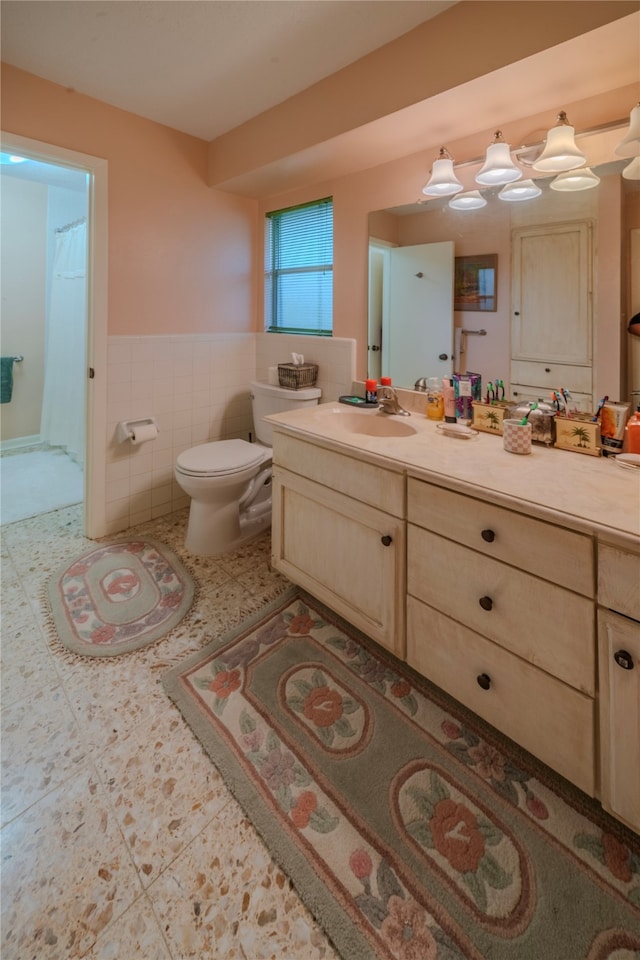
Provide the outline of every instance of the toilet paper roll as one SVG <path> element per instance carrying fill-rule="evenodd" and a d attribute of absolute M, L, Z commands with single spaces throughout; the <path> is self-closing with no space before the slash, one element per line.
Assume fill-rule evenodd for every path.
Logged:
<path fill-rule="evenodd" d="M 144 442 L 156 439 L 159 433 L 157 425 L 154 423 L 149 423 L 147 424 L 141 424 L 134 427 L 130 438 L 132 445 L 137 445 Z"/>

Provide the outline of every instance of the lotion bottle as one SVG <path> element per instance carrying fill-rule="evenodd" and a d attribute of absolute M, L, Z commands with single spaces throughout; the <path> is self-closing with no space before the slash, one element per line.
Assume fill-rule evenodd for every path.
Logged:
<path fill-rule="evenodd" d="M 444 404 L 444 418 L 445 422 L 452 423 L 456 423 L 455 395 L 453 381 L 449 378 L 444 378 L 442 382 L 442 389 Z"/>

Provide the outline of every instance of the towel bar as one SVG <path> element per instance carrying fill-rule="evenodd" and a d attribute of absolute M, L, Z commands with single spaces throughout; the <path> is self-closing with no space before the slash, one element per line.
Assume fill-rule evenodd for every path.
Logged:
<path fill-rule="evenodd" d="M 14 362 L 22 362 L 24 359 L 25 358 L 21 355 L 17 355 L 12 358 Z"/>

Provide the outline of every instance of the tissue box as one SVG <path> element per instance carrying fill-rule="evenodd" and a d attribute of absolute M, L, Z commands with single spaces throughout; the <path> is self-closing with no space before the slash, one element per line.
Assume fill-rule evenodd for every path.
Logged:
<path fill-rule="evenodd" d="M 472 405 L 473 401 L 481 401 L 481 375 L 468 372 L 464 374 L 454 374 L 452 378 L 454 386 L 456 417 L 459 420 L 466 420 L 471 421 L 473 416 L 473 410 Z"/>
<path fill-rule="evenodd" d="M 289 363 L 278 364 L 278 374 L 280 386 L 295 389 L 314 386 L 316 382 L 318 373 L 318 365 L 307 363 L 296 365 Z"/>
<path fill-rule="evenodd" d="M 601 456 L 601 438 L 600 423 L 592 420 L 589 414 L 581 413 L 575 413 L 569 418 L 559 414 L 555 417 L 556 438 L 554 445 L 558 448 L 595 456 Z"/>
<path fill-rule="evenodd" d="M 474 401 L 472 402 L 473 410 L 473 428 L 499 436 L 503 435 L 503 420 L 510 415 L 510 411 L 513 405 L 505 401 L 498 401 L 489 404 L 482 402 Z"/>

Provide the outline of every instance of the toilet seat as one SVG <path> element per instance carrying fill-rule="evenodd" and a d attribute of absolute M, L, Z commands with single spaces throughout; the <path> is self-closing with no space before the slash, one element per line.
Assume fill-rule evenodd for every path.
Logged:
<path fill-rule="evenodd" d="M 184 451 L 177 457 L 176 468 L 181 473 L 186 475 L 204 477 L 227 476 L 240 472 L 258 464 L 265 459 L 270 451 L 256 443 L 250 443 L 244 440 L 236 439 L 211 442 L 199 445 Z"/>

